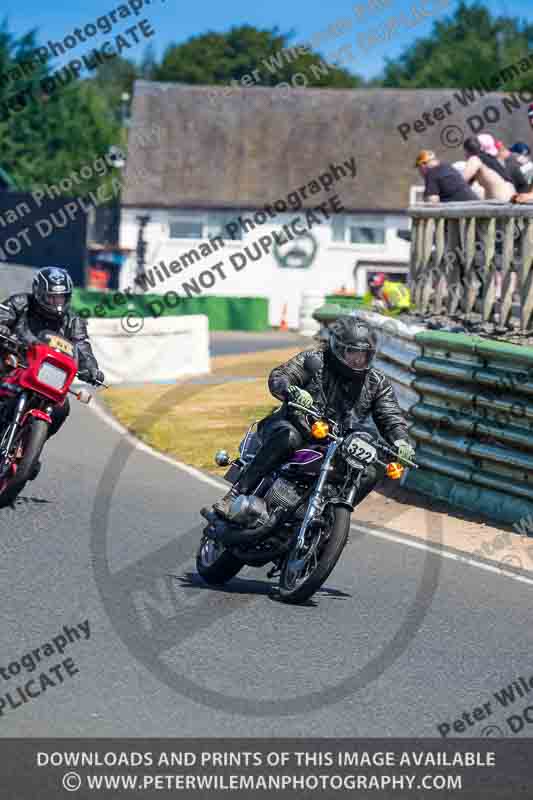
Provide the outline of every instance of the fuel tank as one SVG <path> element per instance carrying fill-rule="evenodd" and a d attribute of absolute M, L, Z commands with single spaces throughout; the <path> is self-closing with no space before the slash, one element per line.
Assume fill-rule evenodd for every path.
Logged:
<path fill-rule="evenodd" d="M 320 471 L 327 448 L 319 446 L 313 446 L 296 450 L 285 464 L 280 467 L 280 473 L 288 477 L 309 476 L 317 475 Z"/>

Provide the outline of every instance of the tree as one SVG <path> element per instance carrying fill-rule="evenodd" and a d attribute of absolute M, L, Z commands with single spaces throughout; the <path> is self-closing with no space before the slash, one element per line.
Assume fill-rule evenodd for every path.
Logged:
<path fill-rule="evenodd" d="M 118 56 L 113 59 L 101 64 L 95 72 L 93 80 L 98 93 L 105 98 L 110 108 L 114 109 L 115 117 L 117 121 L 121 121 L 122 94 L 126 92 L 131 96 L 133 92 L 133 85 L 135 80 L 141 77 L 141 72 L 135 63 L 127 59 Z"/>
<path fill-rule="evenodd" d="M 274 86 L 282 82 L 290 82 L 292 76 L 302 72 L 308 79 L 308 85 L 341 88 L 354 88 L 362 85 L 362 79 L 339 66 L 332 66 L 321 75 L 320 70 L 311 71 L 310 66 L 319 64 L 323 59 L 318 53 L 297 51 L 298 44 L 288 44 L 294 33 L 280 33 L 278 29 L 262 30 L 246 25 L 239 27 L 234 27 L 227 33 L 208 32 L 191 38 L 183 44 L 170 46 L 166 49 L 161 63 L 154 71 L 154 80 L 195 84 L 227 84 L 233 79 L 240 80 L 243 76 L 252 74 L 256 69 L 259 80 L 253 81 L 259 85 Z"/>
<path fill-rule="evenodd" d="M 43 91 L 43 81 L 53 77 L 47 63 L 32 63 L 30 56 L 37 46 L 34 31 L 17 40 L 9 33 L 5 21 L 0 29 L 0 134 L 2 143 L 1 166 L 13 177 L 19 188 L 31 191 L 36 185 L 57 184 L 71 173 L 105 155 L 111 145 L 119 142 L 119 125 L 109 107 L 106 97 L 99 92 L 97 84 L 91 80 L 71 80 L 63 85 L 59 82 Z M 82 194 L 95 189 L 103 183 L 102 176 L 95 174 L 75 185 L 75 193 Z M 22 92 L 24 100 L 14 107 L 5 104 Z"/>
<path fill-rule="evenodd" d="M 387 59 L 385 71 L 381 83 L 382 87 L 401 88 L 466 88 L 478 86 L 504 68 L 518 62 L 527 55 L 533 43 L 533 25 L 518 19 L 503 16 L 494 18 L 486 6 L 476 1 L 470 7 L 462 0 L 453 16 L 434 22 L 431 35 L 417 40 L 396 60 Z M 526 72 L 513 77 L 501 86 L 501 90 L 514 91 L 531 88 L 531 74 Z"/>
<path fill-rule="evenodd" d="M 153 80 L 157 64 L 155 48 L 151 41 L 146 47 L 138 69 L 139 75 L 143 80 Z"/>

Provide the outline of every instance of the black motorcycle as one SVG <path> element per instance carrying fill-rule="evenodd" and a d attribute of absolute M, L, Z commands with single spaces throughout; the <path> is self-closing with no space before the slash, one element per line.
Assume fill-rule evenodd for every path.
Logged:
<path fill-rule="evenodd" d="M 298 422 L 308 434 L 309 444 L 294 452 L 287 462 L 263 479 L 253 494 L 239 496 L 233 502 L 227 519 L 223 519 L 213 511 L 209 512 L 196 559 L 198 572 L 207 583 L 217 585 L 225 584 L 246 565 L 261 567 L 273 562 L 268 578 L 279 575 L 279 598 L 288 603 L 304 603 L 322 586 L 336 565 L 348 540 L 353 503 L 363 475 L 368 467 L 375 464 L 385 468 L 388 478 L 401 478 L 405 465 L 416 468 L 416 463 L 400 457 L 375 431 L 362 426 L 344 431 L 334 420 L 325 418 L 315 407 L 309 409 L 291 402 L 287 406 L 298 415 Z M 234 460 L 224 477 L 231 484 L 236 483 L 245 468 L 253 459 L 261 443 L 253 422 L 240 446 L 238 459 Z M 227 466 L 231 462 L 226 451 L 220 451 L 215 458 L 219 466 Z M 387 454 L 395 459 L 388 464 Z"/>

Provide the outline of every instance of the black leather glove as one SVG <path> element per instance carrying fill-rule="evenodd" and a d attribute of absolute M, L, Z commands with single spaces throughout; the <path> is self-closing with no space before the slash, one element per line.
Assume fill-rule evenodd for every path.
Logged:
<path fill-rule="evenodd" d="M 103 373 L 95 366 L 93 366 L 79 371 L 78 376 L 82 381 L 96 385 L 105 382 L 105 377 Z"/>

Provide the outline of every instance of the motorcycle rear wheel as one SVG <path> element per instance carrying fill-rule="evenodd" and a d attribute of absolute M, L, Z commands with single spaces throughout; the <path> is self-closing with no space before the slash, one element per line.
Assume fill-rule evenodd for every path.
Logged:
<path fill-rule="evenodd" d="M 16 498 L 24 488 L 41 453 L 48 436 L 49 426 L 45 420 L 33 419 L 20 431 L 17 446 L 23 446 L 23 453 L 21 458 L 16 464 L 16 472 L 6 479 L 0 479 L 0 509 L 13 503 Z"/>
<path fill-rule="evenodd" d="M 298 577 L 295 565 L 298 560 L 295 548 L 291 549 L 282 566 L 279 581 L 279 591 L 280 599 L 286 603 L 295 604 L 306 602 L 325 582 L 334 568 L 342 553 L 348 539 L 351 513 L 348 509 L 337 506 L 333 512 L 334 516 L 329 537 L 319 552 L 316 560 L 316 564 L 306 575 L 307 564 L 302 570 L 302 575 Z"/>
<path fill-rule="evenodd" d="M 237 575 L 244 565 L 244 563 L 229 552 L 223 545 L 204 535 L 202 538 L 196 557 L 196 566 L 199 574 L 209 585 L 223 585 Z"/>

